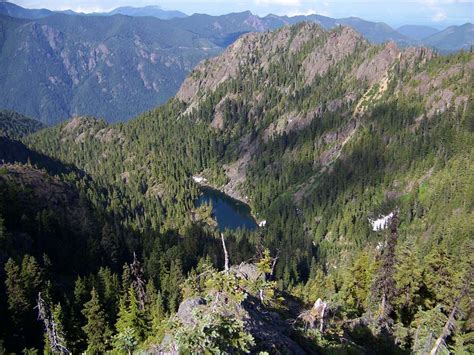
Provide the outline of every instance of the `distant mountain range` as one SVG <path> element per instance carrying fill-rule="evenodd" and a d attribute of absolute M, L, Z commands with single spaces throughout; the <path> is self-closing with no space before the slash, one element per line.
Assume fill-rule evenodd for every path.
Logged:
<path fill-rule="evenodd" d="M 303 16 L 279 16 L 271 14 L 264 17 L 255 16 L 249 11 L 219 16 L 213 16 L 202 14 L 196 14 L 189 16 L 182 12 L 173 10 L 165 10 L 158 6 L 133 7 L 129 6 L 117 8 L 108 12 L 86 13 L 79 13 L 72 10 L 58 11 L 53 11 L 46 9 L 27 9 L 9 2 L 2 2 L 0 6 L 0 14 L 23 19 L 37 19 L 47 17 L 59 13 L 80 16 L 104 16 L 123 15 L 135 17 L 153 17 L 166 20 L 175 19 L 187 19 L 180 23 L 190 30 L 195 30 L 202 34 L 202 29 L 207 29 L 208 33 L 222 29 L 213 26 L 216 19 L 221 27 L 223 19 L 226 23 L 224 25 L 226 31 L 235 33 L 253 31 L 261 31 L 277 29 L 285 25 L 292 25 L 300 22 L 307 21 L 318 23 L 325 29 L 331 29 L 339 25 L 348 26 L 358 31 L 373 43 L 381 43 L 392 40 L 402 45 L 428 45 L 443 51 L 454 51 L 469 48 L 473 43 L 472 24 L 468 23 L 460 26 L 454 26 L 441 30 L 429 26 L 417 25 L 405 25 L 395 29 L 385 23 L 368 21 L 355 17 L 342 18 L 338 19 L 315 14 Z M 435 35 L 440 35 L 433 38 L 429 38 Z"/>
<path fill-rule="evenodd" d="M 147 6 L 139 8 L 133 7 L 120 7 L 113 10 L 105 14 L 108 15 L 114 15 L 118 14 L 130 16 L 138 16 L 136 17 L 145 16 L 150 16 L 162 19 L 166 19 L 188 17 L 185 13 L 178 11 L 170 11 L 161 9 L 161 7 L 157 6 Z"/>
<path fill-rule="evenodd" d="M 0 108 L 11 109 L 31 117 L 40 119 L 43 123 L 52 124 L 76 115 L 92 115 L 106 119 L 110 122 L 124 120 L 161 104 L 174 95 L 188 73 L 203 59 L 220 53 L 223 49 L 208 39 L 159 19 L 148 17 L 139 18 L 119 15 L 102 17 L 92 16 L 71 16 L 64 14 L 57 14 L 37 20 L 23 20 L 0 15 L 0 68 Z"/>
<path fill-rule="evenodd" d="M 0 2 L 0 14 L 17 18 L 26 19 L 37 19 L 42 18 L 53 15 L 54 13 L 53 11 L 46 9 L 30 9 L 24 8 L 12 3 L 8 2 Z"/>
<path fill-rule="evenodd" d="M 423 40 L 425 38 L 435 34 L 436 33 L 440 32 L 441 31 L 433 27 L 418 25 L 405 25 L 396 29 L 396 31 L 405 36 L 409 38 L 414 40 L 419 41 Z"/>
<path fill-rule="evenodd" d="M 467 23 L 460 26 L 453 26 L 449 27 L 444 30 L 434 34 L 429 37 L 424 39 L 423 42 L 426 45 L 436 48 L 441 51 L 446 52 L 452 52 L 457 50 L 462 49 L 468 50 L 474 46 L 474 25 L 471 23 Z"/>
<path fill-rule="evenodd" d="M 87 13 L 79 13 L 72 10 L 58 11 L 53 11 L 46 9 L 28 9 L 9 2 L 0 2 L 0 14 L 23 19 L 37 19 L 47 17 L 59 13 L 64 13 L 70 15 L 95 16 L 110 16 L 119 14 L 123 15 L 141 17 L 146 16 L 155 17 L 161 19 L 166 19 L 186 17 L 187 15 L 179 11 L 170 10 L 172 11 L 165 10 L 158 6 L 132 7 L 120 7 L 108 12 L 85 14 Z"/>
<path fill-rule="evenodd" d="M 339 19 L 316 15 L 290 17 L 273 15 L 259 17 L 248 11 L 218 16 L 199 14 L 188 16 L 181 12 L 163 10 L 155 6 L 141 8 L 123 7 L 104 14 L 79 14 L 69 10 L 60 13 L 44 9 L 26 9 L 8 2 L 0 3 L 0 64 L 3 69 L 0 73 L 0 108 L 13 110 L 50 124 L 58 122 L 75 115 L 91 115 L 104 118 L 110 122 L 126 120 L 142 112 L 162 104 L 176 93 L 187 74 L 202 60 L 219 54 L 244 33 L 268 31 L 305 21 L 317 23 L 326 30 L 341 26 L 351 27 L 375 44 L 393 40 L 402 46 L 426 44 L 445 52 L 473 46 L 472 24 L 451 27 L 431 35 L 425 40 L 418 39 L 432 30 L 419 26 L 405 26 L 399 32 L 384 23 L 372 22 L 354 17 Z"/>

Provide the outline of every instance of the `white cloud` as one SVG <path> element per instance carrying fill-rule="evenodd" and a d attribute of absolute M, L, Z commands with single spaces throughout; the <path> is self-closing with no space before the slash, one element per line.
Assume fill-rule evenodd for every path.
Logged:
<path fill-rule="evenodd" d="M 312 9 L 302 11 L 298 9 L 294 9 L 285 13 L 286 15 L 291 17 L 296 16 L 307 16 L 311 15 L 316 14 L 316 11 Z"/>
<path fill-rule="evenodd" d="M 301 4 L 301 0 L 255 0 L 255 3 L 258 5 L 271 5 L 290 6 L 300 6 Z"/>
<path fill-rule="evenodd" d="M 290 17 L 297 16 L 308 16 L 317 14 L 323 16 L 330 17 L 331 15 L 329 11 L 311 9 L 305 10 L 295 9 L 293 9 L 283 13 L 281 13 Z"/>
<path fill-rule="evenodd" d="M 444 4 L 448 3 L 461 2 L 458 0 L 420 0 L 421 4 L 426 7 L 428 11 L 432 12 L 431 20 L 434 22 L 441 22 L 447 19 L 448 16 L 446 11 L 441 7 Z"/>
<path fill-rule="evenodd" d="M 447 16 L 447 12 L 440 8 L 438 8 L 435 13 L 432 17 L 432 20 L 435 22 L 440 22 L 446 20 Z"/>

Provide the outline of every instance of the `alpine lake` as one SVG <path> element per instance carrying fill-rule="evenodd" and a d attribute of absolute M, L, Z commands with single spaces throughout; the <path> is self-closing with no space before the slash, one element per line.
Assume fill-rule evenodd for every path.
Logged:
<path fill-rule="evenodd" d="M 258 227 L 257 223 L 251 213 L 250 207 L 246 204 L 233 198 L 218 190 L 203 185 L 201 188 L 202 195 L 196 200 L 196 206 L 198 207 L 207 204 L 211 204 L 213 208 L 212 211 L 213 216 L 217 223 L 217 226 L 220 231 L 241 229 L 253 230 Z"/>

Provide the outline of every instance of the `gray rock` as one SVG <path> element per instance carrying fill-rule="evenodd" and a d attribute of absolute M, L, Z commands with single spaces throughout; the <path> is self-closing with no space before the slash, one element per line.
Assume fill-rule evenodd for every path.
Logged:
<path fill-rule="evenodd" d="M 193 310 L 198 307 L 206 304 L 205 300 L 201 297 L 194 297 L 192 298 L 187 299 L 180 304 L 177 314 L 177 316 L 182 323 L 188 325 L 193 324 L 195 320 L 194 321 Z"/>

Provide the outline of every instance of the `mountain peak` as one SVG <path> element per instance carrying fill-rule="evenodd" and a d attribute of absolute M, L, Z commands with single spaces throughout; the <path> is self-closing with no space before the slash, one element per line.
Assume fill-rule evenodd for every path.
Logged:
<path fill-rule="evenodd" d="M 270 33 L 250 33 L 242 36 L 230 46 L 220 56 L 205 61 L 196 67 L 193 72 L 185 81 L 178 92 L 176 97 L 184 102 L 191 102 L 197 97 L 208 91 L 213 91 L 222 83 L 239 75 L 239 66 L 245 66 L 252 71 L 266 70 L 272 61 L 283 53 L 295 54 L 308 44 L 311 49 L 303 65 L 306 70 L 306 81 L 311 82 L 315 76 L 324 74 L 330 67 L 350 54 L 361 44 L 367 43 L 360 33 L 349 27 L 341 26 L 330 31 L 325 31 L 320 25 L 310 22 L 304 22 L 291 26 L 287 26 Z"/>

